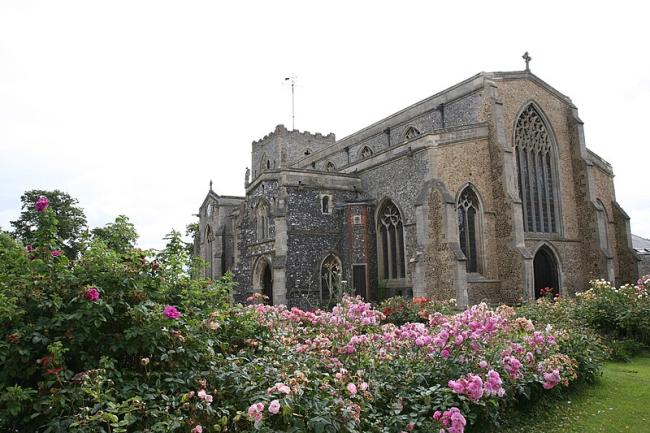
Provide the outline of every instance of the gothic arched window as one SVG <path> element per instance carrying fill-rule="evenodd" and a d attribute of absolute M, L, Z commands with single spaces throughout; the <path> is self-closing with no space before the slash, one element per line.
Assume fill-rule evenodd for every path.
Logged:
<path fill-rule="evenodd" d="M 403 221 L 399 210 L 393 202 L 389 200 L 383 204 L 378 213 L 377 230 L 379 243 L 378 248 L 378 262 L 380 279 L 386 280 L 404 278 L 406 274 L 405 269 L 405 258 Z"/>
<path fill-rule="evenodd" d="M 214 278 L 214 256 L 213 258 L 214 250 L 214 236 L 211 227 L 206 225 L 205 240 L 205 254 L 204 258 L 206 262 L 206 278 Z"/>
<path fill-rule="evenodd" d="M 257 239 L 260 240 L 266 239 L 270 237 L 269 229 L 270 213 L 268 203 L 261 201 L 258 205 L 256 210 L 257 228 Z"/>
<path fill-rule="evenodd" d="M 421 134 L 419 130 L 412 126 L 406 130 L 404 137 L 405 135 L 405 140 L 410 140 L 420 135 Z"/>
<path fill-rule="evenodd" d="M 206 212 L 207 217 L 212 217 L 213 211 L 213 204 L 209 204 L 207 207 Z"/>
<path fill-rule="evenodd" d="M 467 259 L 466 266 L 467 271 L 472 273 L 481 272 L 480 239 L 481 239 L 480 232 L 481 227 L 480 222 L 481 215 L 478 197 L 471 186 L 467 186 L 461 193 L 458 200 L 457 207 L 459 235 L 460 247 Z"/>
<path fill-rule="evenodd" d="M 609 251 L 610 247 L 609 236 L 609 231 L 608 227 L 609 223 L 609 219 L 606 208 L 603 202 L 599 199 L 596 199 L 597 203 L 603 211 L 597 213 L 597 217 L 599 222 L 602 226 L 604 230 L 603 230 L 601 242 L 601 248 L 605 250 Z"/>
<path fill-rule="evenodd" d="M 555 172 L 555 165 L 556 157 L 550 133 L 541 116 L 531 103 L 524 110 L 517 121 L 514 138 L 515 151 L 518 171 L 520 198 L 523 204 L 524 227 L 526 232 L 549 233 L 558 233 L 558 209 L 557 184 Z"/>
<path fill-rule="evenodd" d="M 330 253 L 323 261 L 321 265 L 320 275 L 321 277 L 321 299 L 324 300 L 331 299 L 336 296 L 340 288 L 341 283 L 342 271 L 341 260 L 336 256 Z"/>
<path fill-rule="evenodd" d="M 373 152 L 371 148 L 367 146 L 364 146 L 360 153 L 360 159 L 364 159 L 369 157 L 372 156 Z"/>
<path fill-rule="evenodd" d="M 331 172 L 335 171 L 335 165 L 330 161 L 331 162 L 327 162 L 326 166 L 326 170 L 327 172 Z"/>

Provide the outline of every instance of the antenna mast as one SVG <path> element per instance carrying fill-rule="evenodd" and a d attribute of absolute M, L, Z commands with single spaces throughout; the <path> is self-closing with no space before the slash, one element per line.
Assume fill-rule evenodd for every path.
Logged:
<path fill-rule="evenodd" d="M 289 82 L 291 86 L 292 106 L 292 130 L 295 129 L 295 82 L 297 77 L 294 75 L 289 76 L 291 77 L 285 77 L 285 82 Z"/>

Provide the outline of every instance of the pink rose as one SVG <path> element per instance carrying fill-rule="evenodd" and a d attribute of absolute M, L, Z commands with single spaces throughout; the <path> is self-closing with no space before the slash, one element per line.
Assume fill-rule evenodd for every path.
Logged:
<path fill-rule="evenodd" d="M 35 204 L 35 208 L 37 212 L 41 213 L 45 211 L 47 208 L 49 204 L 49 202 L 48 198 L 44 196 L 40 196 L 37 200 Z"/>
<path fill-rule="evenodd" d="M 86 290 L 85 295 L 86 299 L 91 302 L 94 302 L 100 299 L 100 293 L 97 288 L 93 287 L 91 287 Z"/>
<path fill-rule="evenodd" d="M 280 404 L 278 400 L 276 400 L 278 399 L 274 400 L 269 404 L 268 410 L 271 414 L 275 414 L 274 415 L 278 413 L 280 409 Z"/>
<path fill-rule="evenodd" d="M 213 400 L 213 396 L 209 394 L 208 395 L 204 389 L 202 389 L 198 391 L 197 396 L 202 400 L 209 404 L 211 404 Z"/>
<path fill-rule="evenodd" d="M 196 425 L 191 431 L 191 433 L 202 433 L 203 431 L 202 426 L 200 425 Z"/>
<path fill-rule="evenodd" d="M 357 392 L 357 388 L 355 384 L 353 383 L 349 383 L 347 384 L 347 388 L 348 392 L 352 395 L 355 395 Z"/>
<path fill-rule="evenodd" d="M 247 412 L 249 417 L 254 420 L 256 424 L 260 423 L 262 419 L 262 413 L 265 407 L 263 403 L 259 402 L 254 404 L 253 404 L 249 407 Z"/>
<path fill-rule="evenodd" d="M 53 250 L 50 252 L 52 257 L 59 257 L 63 252 L 60 250 Z"/>
<path fill-rule="evenodd" d="M 182 315 L 180 311 L 174 306 L 172 306 L 168 305 L 164 307 L 163 314 L 168 318 L 172 319 L 176 319 L 180 317 Z"/>
<path fill-rule="evenodd" d="M 366 382 L 362 382 L 359 386 L 359 389 L 362 391 L 366 391 L 368 388 L 368 384 Z"/>

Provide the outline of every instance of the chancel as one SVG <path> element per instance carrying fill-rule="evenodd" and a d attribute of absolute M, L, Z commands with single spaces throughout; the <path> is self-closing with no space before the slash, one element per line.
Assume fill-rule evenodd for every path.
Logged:
<path fill-rule="evenodd" d="M 516 303 L 534 299 L 548 292 L 567 296 L 588 286 L 589 279 L 605 278 L 617 285 L 637 279 L 639 258 L 632 248 L 629 219 L 615 199 L 612 166 L 586 147 L 583 123 L 572 100 L 530 72 L 528 52 L 524 53 L 525 71 L 480 73 L 337 141 L 335 135 L 289 130 L 280 124 L 268 135 L 252 143 L 251 169 L 244 176 L 245 196 L 219 196 L 211 187 L 200 209 L 199 233 L 195 240 L 195 253 L 209 262 L 204 275 L 214 279 L 231 270 L 239 284 L 234 299 L 241 301 L 255 292 L 269 296 L 269 302 L 307 308 L 324 305 L 343 287 L 373 302 L 389 296 L 455 298 L 460 307 L 480 302 Z"/>

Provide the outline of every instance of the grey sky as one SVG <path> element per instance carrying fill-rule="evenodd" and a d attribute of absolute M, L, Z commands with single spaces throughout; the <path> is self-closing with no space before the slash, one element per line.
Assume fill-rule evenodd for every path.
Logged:
<path fill-rule="evenodd" d="M 5 228 L 19 215 L 20 193 L 31 188 L 61 189 L 78 198 L 92 226 L 103 225 L 119 214 L 127 214 L 137 226 L 143 247 L 161 247 L 163 235 L 173 227 L 183 231 L 205 196 L 211 178 L 218 194 L 243 195 L 244 170 L 250 163 L 250 143 L 271 131 L 279 122 L 291 127 L 290 92 L 282 78 L 292 73 L 298 75 L 296 128 L 313 132 L 336 133 L 337 139 L 481 71 L 523 69 L 522 52 L 530 51 L 532 72 L 573 99 L 585 123 L 587 146 L 614 165 L 617 198 L 632 218 L 632 232 L 650 238 L 650 193 L 647 128 L 650 94 L 650 62 L 648 55 L 647 9 L 643 2 L 541 2 L 409 2 L 322 2 L 110 1 L 0 1 L 0 8 L 0 226 Z"/>

